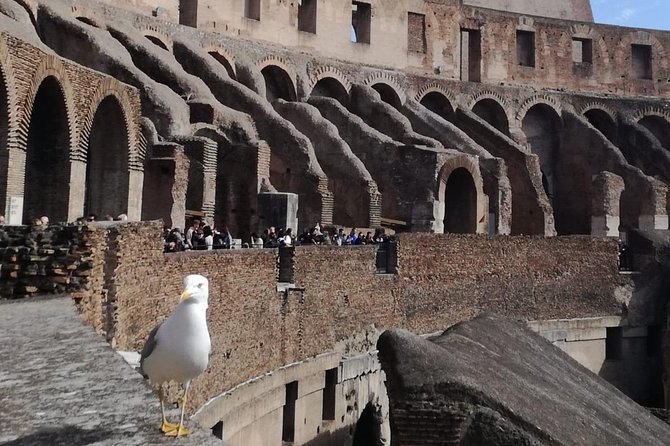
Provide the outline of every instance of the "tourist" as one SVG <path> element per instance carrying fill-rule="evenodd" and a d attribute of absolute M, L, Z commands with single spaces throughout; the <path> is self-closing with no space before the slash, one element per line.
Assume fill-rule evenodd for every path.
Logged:
<path fill-rule="evenodd" d="M 365 237 L 365 244 L 374 244 L 374 241 L 371 232 L 367 232 L 366 236 Z"/>
<path fill-rule="evenodd" d="M 263 238 L 259 237 L 257 233 L 252 233 L 251 238 L 251 246 L 254 248 L 263 248 L 264 244 Z"/>
<path fill-rule="evenodd" d="M 6 224 L 4 215 L 0 214 L 0 225 L 4 225 Z"/>
<path fill-rule="evenodd" d="M 193 249 L 194 249 L 193 241 L 193 237 L 200 227 L 200 220 L 195 219 L 185 234 L 186 242 L 192 250 Z"/>
<path fill-rule="evenodd" d="M 49 218 L 47 216 L 44 216 L 40 217 L 40 218 L 42 226 L 48 226 L 49 224 Z"/>
<path fill-rule="evenodd" d="M 334 237 L 334 242 L 337 246 L 341 246 L 345 243 L 346 237 L 344 233 L 342 228 L 339 228 L 337 233 Z"/>
<path fill-rule="evenodd" d="M 111 215 L 107 214 L 103 217 L 103 221 L 114 221 L 113 217 Z"/>
<path fill-rule="evenodd" d="M 127 215 L 122 213 L 123 214 L 118 215 L 115 220 L 118 221 L 126 221 L 128 220 L 128 216 Z"/>
<path fill-rule="evenodd" d="M 32 226 L 36 227 L 40 227 L 44 225 L 43 224 L 41 218 L 34 218 L 32 221 Z"/>
<path fill-rule="evenodd" d="M 214 235 L 212 229 L 209 225 L 205 225 L 203 229 L 203 237 L 206 251 L 207 250 L 211 250 L 213 249 L 214 241 Z"/>
<path fill-rule="evenodd" d="M 346 244 L 351 245 L 356 245 L 357 243 L 357 241 L 356 228 L 352 228 L 352 229 L 346 239 Z"/>
<path fill-rule="evenodd" d="M 283 238 L 280 239 L 282 245 L 288 247 L 292 246 L 292 229 L 288 228 Z"/>

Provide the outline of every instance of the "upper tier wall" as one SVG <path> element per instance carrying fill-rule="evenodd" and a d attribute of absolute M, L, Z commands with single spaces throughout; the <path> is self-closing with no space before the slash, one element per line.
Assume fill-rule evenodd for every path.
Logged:
<path fill-rule="evenodd" d="M 203 31 L 239 38 L 270 42 L 315 56 L 335 58 L 357 64 L 384 66 L 396 70 L 406 70 L 447 80 L 473 80 L 483 83 L 558 88 L 574 91 L 589 91 L 606 93 L 668 97 L 670 72 L 665 56 L 670 49 L 670 32 L 646 30 L 594 24 L 591 19 L 579 21 L 520 14 L 466 5 L 462 6 L 454 1 L 428 2 L 421 0 L 380 4 L 373 2 L 365 34 L 366 42 L 352 42 L 352 8 L 349 0 L 318 1 L 311 32 L 301 31 L 297 2 L 262 2 L 258 20 L 245 17 L 245 0 L 199 0 L 195 5 L 191 23 L 182 16 L 182 22 Z M 519 66 L 516 30 L 533 32 L 534 67 Z M 588 42 L 583 63 L 573 63 L 573 39 Z M 481 44 L 469 53 L 461 29 L 477 31 Z M 175 8 L 170 14 L 166 8 L 157 19 L 179 23 L 179 11 Z M 151 16 L 154 8 L 137 6 L 135 1 L 130 7 L 121 1 L 122 7 Z M 649 54 L 643 52 L 633 60 L 632 45 L 650 46 Z M 477 77 L 461 71 L 462 67 L 476 66 Z M 638 72 L 645 63 L 639 59 L 648 57 L 648 72 Z M 207 45 L 213 37 L 200 34 L 198 38 Z M 74 3 L 91 4 L 83 0 L 67 0 Z M 479 57 L 479 63 L 473 63 L 473 57 Z"/>
<path fill-rule="evenodd" d="M 463 0 L 463 4 L 516 13 L 570 20 L 583 21 L 588 22 L 593 21 L 593 16 L 591 6 L 589 0 L 554 0 L 550 2 L 543 0 Z"/>

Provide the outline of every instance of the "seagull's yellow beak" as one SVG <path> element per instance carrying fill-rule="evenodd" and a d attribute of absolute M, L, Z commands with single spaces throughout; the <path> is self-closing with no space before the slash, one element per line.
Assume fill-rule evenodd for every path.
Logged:
<path fill-rule="evenodd" d="M 180 301 L 183 301 L 187 300 L 192 297 L 192 292 L 188 289 L 181 294 Z"/>

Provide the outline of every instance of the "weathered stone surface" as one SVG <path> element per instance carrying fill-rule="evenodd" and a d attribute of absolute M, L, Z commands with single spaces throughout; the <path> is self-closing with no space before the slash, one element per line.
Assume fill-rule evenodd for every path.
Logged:
<path fill-rule="evenodd" d="M 392 437 L 401 445 L 417 445 L 476 444 L 481 445 L 541 445 L 631 444 L 646 445 L 665 444 L 670 435 L 670 428 L 603 380 L 587 370 L 545 340 L 514 321 L 493 314 L 485 314 L 450 328 L 437 337 L 425 339 L 401 330 L 393 330 L 383 333 L 378 341 L 379 357 L 387 377 L 390 401 Z"/>
<path fill-rule="evenodd" d="M 196 430 L 192 436 L 177 441 L 165 438 L 159 431 L 161 417 L 157 396 L 138 373 L 129 366 L 104 341 L 82 322 L 71 299 L 63 297 L 0 303 L 0 356 L 4 358 L 0 374 L 0 443 L 7 446 L 72 445 L 162 445 L 174 442 L 180 445 L 197 445 L 220 444 L 209 430 L 201 430 L 192 422 L 188 424 Z M 169 411 L 171 420 L 178 419 L 179 411 L 172 407 Z"/>

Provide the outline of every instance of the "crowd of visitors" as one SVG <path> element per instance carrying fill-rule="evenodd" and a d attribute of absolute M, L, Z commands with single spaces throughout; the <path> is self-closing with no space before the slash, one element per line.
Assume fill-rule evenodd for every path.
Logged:
<path fill-rule="evenodd" d="M 165 226 L 163 230 L 164 246 L 164 252 L 180 252 L 190 250 L 203 250 L 245 248 L 275 248 L 287 246 L 308 245 L 335 245 L 339 246 L 377 244 L 390 241 L 383 228 L 375 230 L 374 235 L 370 232 L 364 233 L 353 228 L 347 235 L 343 229 L 330 228 L 330 230 L 323 229 L 319 223 L 310 228 L 305 230 L 296 239 L 291 228 L 277 230 L 274 226 L 266 228 L 262 234 L 252 233 L 249 240 L 243 240 L 240 246 L 235 246 L 235 240 L 226 226 L 220 231 L 200 220 L 194 220 L 190 227 L 185 232 L 178 228 L 172 228 Z"/>

